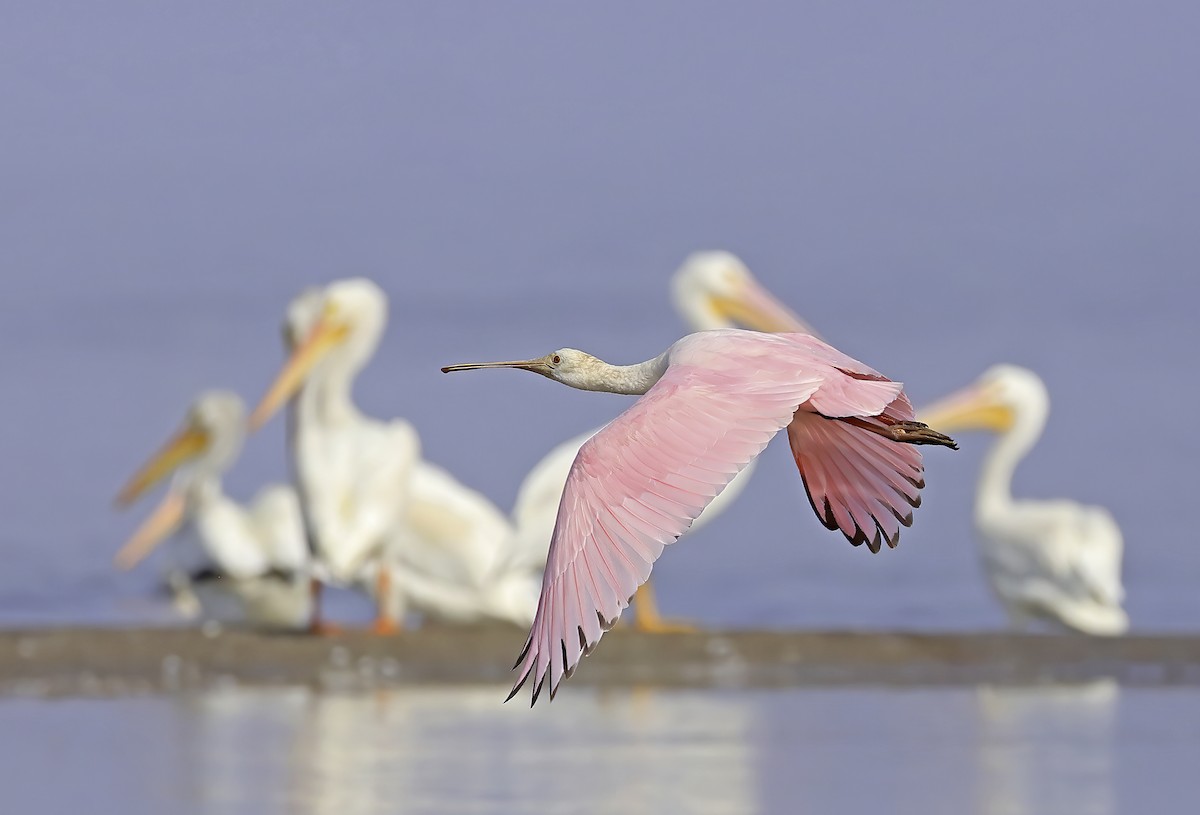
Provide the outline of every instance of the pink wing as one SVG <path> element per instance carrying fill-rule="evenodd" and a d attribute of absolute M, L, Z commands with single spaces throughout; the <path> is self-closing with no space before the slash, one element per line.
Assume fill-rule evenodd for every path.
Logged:
<path fill-rule="evenodd" d="M 892 549 L 898 544 L 901 526 L 910 527 L 913 519 L 912 509 L 920 506 L 920 490 L 924 487 L 922 454 L 917 446 L 898 443 L 853 425 L 824 418 L 857 416 L 863 423 L 881 427 L 900 421 L 912 421 L 915 417 L 911 403 L 897 386 L 895 397 L 877 417 L 862 411 L 855 393 L 865 382 L 894 384 L 872 369 L 823 343 L 805 342 L 806 349 L 814 356 L 849 376 L 828 381 L 811 401 L 815 412 L 799 410 L 788 428 L 789 442 L 812 507 L 827 529 L 840 530 L 855 547 L 866 542 L 870 550 L 877 553 L 885 539 Z"/>
<path fill-rule="evenodd" d="M 647 578 L 663 547 L 682 536 L 702 509 L 759 453 L 779 430 L 796 424 L 809 411 L 821 411 L 811 419 L 828 425 L 812 437 L 826 456 L 849 441 L 860 444 L 851 460 L 875 455 L 875 448 L 859 439 L 874 434 L 825 417 L 875 417 L 902 400 L 901 387 L 810 336 L 720 331 L 688 336 L 672 347 L 669 367 L 661 380 L 629 409 L 583 445 L 572 466 L 553 533 L 538 609 L 527 643 L 515 667 L 520 674 L 509 699 L 533 676 L 534 703 L 548 678 L 551 696 L 629 604 L 629 598 Z M 820 478 L 832 505 L 867 506 L 890 507 L 890 497 L 871 504 L 880 486 L 869 481 L 854 490 L 852 480 L 836 481 L 826 468 L 804 478 Z M 853 527 L 842 528 L 853 541 Z M 840 426 L 851 432 L 838 436 Z"/>
<path fill-rule="evenodd" d="M 912 509 L 920 505 L 920 490 L 924 487 L 922 456 L 917 446 L 898 443 L 855 426 L 814 413 L 798 411 L 788 427 L 789 442 L 813 509 L 829 530 L 841 530 L 855 547 L 865 542 L 872 552 L 878 552 L 884 539 L 892 549 L 897 545 L 901 526 L 910 527 L 913 519 Z M 881 427 L 898 420 L 913 420 L 913 408 L 903 395 L 888 406 L 880 418 L 864 418 L 863 422 Z"/>

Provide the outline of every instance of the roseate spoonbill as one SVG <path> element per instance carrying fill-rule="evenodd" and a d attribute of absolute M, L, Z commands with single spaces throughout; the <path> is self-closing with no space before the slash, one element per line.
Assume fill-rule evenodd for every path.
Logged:
<path fill-rule="evenodd" d="M 919 502 L 923 468 L 917 444 L 956 445 L 950 438 L 917 422 L 902 387 L 808 334 L 767 334 L 729 328 L 687 335 L 652 360 L 633 365 L 615 366 L 572 348 L 525 361 L 459 364 L 441 369 L 445 372 L 482 368 L 516 368 L 531 371 L 578 389 L 643 396 L 582 446 L 570 471 L 553 534 L 534 623 L 517 665 L 519 676 L 510 699 L 532 674 L 534 702 L 548 677 L 550 695 L 620 615 L 666 545 L 681 537 L 706 504 L 785 427 L 813 509 L 828 528 L 840 530 L 852 543 L 878 551 L 884 541 L 893 548 Z"/>
<path fill-rule="evenodd" d="M 672 303 L 692 332 L 725 328 L 741 327 L 767 332 L 814 333 L 812 329 L 762 286 L 738 257 L 727 251 L 704 251 L 691 254 L 671 278 Z M 594 429 L 558 445 L 527 474 L 519 490 L 513 512 L 518 556 L 540 569 L 544 567 L 547 549 L 570 468 L 580 448 L 599 429 Z M 638 590 L 633 600 L 635 628 L 649 632 L 687 631 L 688 626 L 665 621 L 659 612 L 651 582 L 647 580 Z M 718 515 L 741 494 L 755 467 L 753 459 L 698 516 L 689 528 L 693 532 Z"/>
<path fill-rule="evenodd" d="M 1107 509 L 1064 500 L 1048 501 L 1014 500 L 1010 488 L 1019 461 L 1033 448 L 1043 431 L 1049 413 L 1049 397 L 1043 381 L 1031 370 L 1007 364 L 991 367 L 973 384 L 922 410 L 922 418 L 946 430 L 984 430 L 1001 434 L 984 458 L 976 493 L 974 523 L 980 540 L 983 563 L 990 584 L 1005 607 L 1014 626 L 1023 628 L 1033 618 L 1045 619 L 1089 634 L 1116 635 L 1126 631 L 1130 622 L 1122 607 L 1124 593 L 1121 579 L 1122 533 Z"/>
<path fill-rule="evenodd" d="M 386 324 L 387 296 L 370 280 L 351 278 L 301 293 L 288 308 L 284 335 L 292 354 L 251 419 L 257 428 L 290 399 L 289 447 L 311 541 L 320 561 L 319 571 L 334 582 L 351 583 L 375 574 L 376 630 L 384 634 L 398 629 L 403 610 L 410 607 L 435 618 L 456 621 L 500 619 L 527 626 L 536 604 L 537 586 L 527 573 L 514 574 L 503 569 L 513 531 L 508 519 L 480 494 L 460 484 L 444 470 L 422 460 L 416 431 L 402 419 L 383 422 L 363 416 L 353 404 L 350 391 L 353 378 L 374 352 Z M 319 604 L 314 606 L 314 622 L 319 629 Z"/>
<path fill-rule="evenodd" d="M 220 478 L 238 457 L 245 437 L 245 406 L 238 395 L 225 391 L 205 391 L 193 402 L 181 430 L 122 489 L 116 502 L 126 507 L 163 478 L 175 473 L 164 499 L 116 555 L 116 564 L 123 569 L 132 568 L 169 536 L 177 533 L 198 543 L 222 578 L 212 588 L 229 591 L 239 600 L 247 619 L 258 626 L 297 627 L 306 619 L 309 602 L 305 572 L 308 556 L 299 504 L 292 489 L 278 484 L 264 487 L 246 508 L 224 495 Z M 175 590 L 190 592 L 190 585 L 174 585 Z"/>

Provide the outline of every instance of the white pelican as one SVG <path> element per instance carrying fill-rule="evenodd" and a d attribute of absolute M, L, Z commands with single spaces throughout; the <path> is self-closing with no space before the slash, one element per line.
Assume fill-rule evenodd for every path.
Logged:
<path fill-rule="evenodd" d="M 692 331 L 740 327 L 769 332 L 815 333 L 811 328 L 762 286 L 738 257 L 726 251 L 704 251 L 691 254 L 672 277 L 672 300 L 677 312 Z M 518 557 L 540 570 L 544 564 L 560 501 L 572 463 L 582 445 L 599 430 L 591 430 L 558 445 L 530 471 L 519 489 L 513 512 Z M 647 582 L 640 587 L 634 600 L 636 629 L 649 632 L 687 631 L 687 626 L 665 621 L 658 609 L 651 583 Z M 696 530 L 718 515 L 740 495 L 753 473 L 755 462 L 751 461 L 694 521 L 690 530 Z"/>
<path fill-rule="evenodd" d="M 292 352 L 250 419 L 251 427 L 257 429 L 289 400 L 289 445 L 295 483 L 300 496 L 308 539 L 321 569 L 332 581 L 347 585 L 360 578 L 368 567 L 377 572 L 375 631 L 393 633 L 401 623 L 398 610 L 389 606 L 388 599 L 395 596 L 391 581 L 393 534 L 406 508 L 413 464 L 419 456 L 419 442 L 413 428 L 403 420 L 381 421 L 363 415 L 353 402 L 351 391 L 354 378 L 371 357 L 386 325 L 386 296 L 368 279 L 353 279 L 334 282 L 321 290 L 306 290 L 289 305 L 284 336 Z M 317 580 L 313 580 L 313 630 L 323 630 Z"/>
<path fill-rule="evenodd" d="M 974 384 L 923 410 L 921 419 L 947 430 L 987 430 L 1001 434 L 984 458 L 976 494 L 974 517 L 987 577 L 1016 627 L 1025 627 L 1032 618 L 1041 618 L 1089 634 L 1116 635 L 1126 631 L 1129 623 L 1122 606 L 1124 593 L 1121 578 L 1122 534 L 1107 509 L 1064 500 L 1046 501 L 1014 500 L 1010 488 L 1016 466 L 1040 438 L 1049 413 L 1049 398 L 1042 380 L 1030 370 L 1012 365 L 996 365 L 984 373 Z"/>
<path fill-rule="evenodd" d="M 675 309 L 694 332 L 739 326 L 769 333 L 803 333 L 818 336 L 815 331 L 761 285 L 748 268 L 736 255 L 726 251 L 702 251 L 689 255 L 671 279 L 672 299 Z"/>
<path fill-rule="evenodd" d="M 116 563 L 123 569 L 131 568 L 174 532 L 194 540 L 211 560 L 221 579 L 213 586 L 230 590 L 240 601 L 247 619 L 256 625 L 296 628 L 307 618 L 309 602 L 305 572 L 308 556 L 298 501 L 292 489 L 277 484 L 263 488 L 246 508 L 224 495 L 220 477 L 237 459 L 245 437 L 245 407 L 240 397 L 228 391 L 207 391 L 198 397 L 189 410 L 182 430 L 125 485 L 118 497 L 118 504 L 125 507 L 166 476 L 175 473 L 164 499 L 117 554 Z"/>
<path fill-rule="evenodd" d="M 513 528 L 508 518 L 483 495 L 467 487 L 442 468 L 423 459 L 414 466 L 409 501 L 397 550 L 398 582 L 412 605 L 430 617 L 449 622 L 467 623 L 490 619 L 526 626 L 532 622 L 540 579 L 512 550 Z"/>
<path fill-rule="evenodd" d="M 530 636 L 519 660 L 515 693 L 532 673 L 534 702 L 548 676 L 550 695 L 619 616 L 637 587 L 646 581 L 664 546 L 678 539 L 713 498 L 785 427 L 812 506 L 827 528 L 840 530 L 852 543 L 878 551 L 884 541 L 893 548 L 919 502 L 923 467 L 917 443 L 956 447 L 951 439 L 915 421 L 903 387 L 811 336 L 727 329 L 687 335 L 651 361 L 616 367 L 575 349 L 563 349 L 529 361 L 457 364 L 442 371 L 503 367 L 525 369 L 578 389 L 637 395 L 642 398 L 584 444 L 572 466 L 553 533 L 538 606 Z"/>
<path fill-rule="evenodd" d="M 460 484 L 447 471 L 421 460 L 417 433 L 400 418 L 385 423 L 361 415 L 350 397 L 353 378 L 374 352 L 386 324 L 387 296 L 369 279 L 348 279 L 302 293 L 289 306 L 284 334 L 293 353 L 251 419 L 257 427 L 290 399 L 289 447 L 312 543 L 329 578 L 345 584 L 365 578 L 364 569 L 376 575 L 375 595 L 381 602 L 374 627 L 383 634 L 397 629 L 404 609 L 411 608 L 431 617 L 453 621 L 499 619 L 525 625 L 532 619 L 537 585 L 530 575 L 505 570 L 513 530 L 507 518 L 480 494 Z"/>

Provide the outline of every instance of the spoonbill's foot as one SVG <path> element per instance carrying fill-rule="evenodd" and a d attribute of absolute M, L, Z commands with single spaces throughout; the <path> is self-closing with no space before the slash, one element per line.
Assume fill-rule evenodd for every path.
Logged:
<path fill-rule="evenodd" d="M 923 445 L 935 445 L 944 446 L 957 450 L 958 446 L 954 439 L 929 427 L 921 422 L 911 421 L 902 421 L 890 426 L 891 436 L 894 440 L 905 443 Z"/>
<path fill-rule="evenodd" d="M 837 417 L 838 420 L 897 442 L 918 445 L 936 445 L 948 447 L 955 450 L 959 449 L 957 443 L 950 437 L 931 428 L 926 424 L 915 421 L 894 421 L 881 418 L 878 424 L 856 417 Z"/>

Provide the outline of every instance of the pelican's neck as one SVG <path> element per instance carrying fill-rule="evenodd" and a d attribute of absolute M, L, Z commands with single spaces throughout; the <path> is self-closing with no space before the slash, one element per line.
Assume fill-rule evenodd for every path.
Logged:
<path fill-rule="evenodd" d="M 187 515 L 193 517 L 203 513 L 215 504 L 225 499 L 220 474 L 200 472 L 187 476 L 187 481 L 183 488 L 187 503 Z"/>
<path fill-rule="evenodd" d="M 323 425 L 339 425 L 352 421 L 360 415 L 352 399 L 352 384 L 358 368 L 330 364 L 335 361 L 331 358 L 320 370 L 315 372 L 302 387 L 296 399 L 297 418 L 303 425 L 313 421 Z"/>
<path fill-rule="evenodd" d="M 558 379 L 565 384 L 583 390 L 604 392 L 627 395 L 641 395 L 646 393 L 664 374 L 668 366 L 667 353 L 645 362 L 629 365 L 612 365 L 594 357 L 584 369 Z"/>
<path fill-rule="evenodd" d="M 975 515 L 977 522 L 983 525 L 990 525 L 1009 516 L 1014 504 L 1011 489 L 1012 480 L 1019 462 L 1032 450 L 1042 432 L 1046 417 L 1045 412 L 1037 413 L 1018 409 L 1013 427 L 998 438 L 985 455 L 976 494 Z"/>

